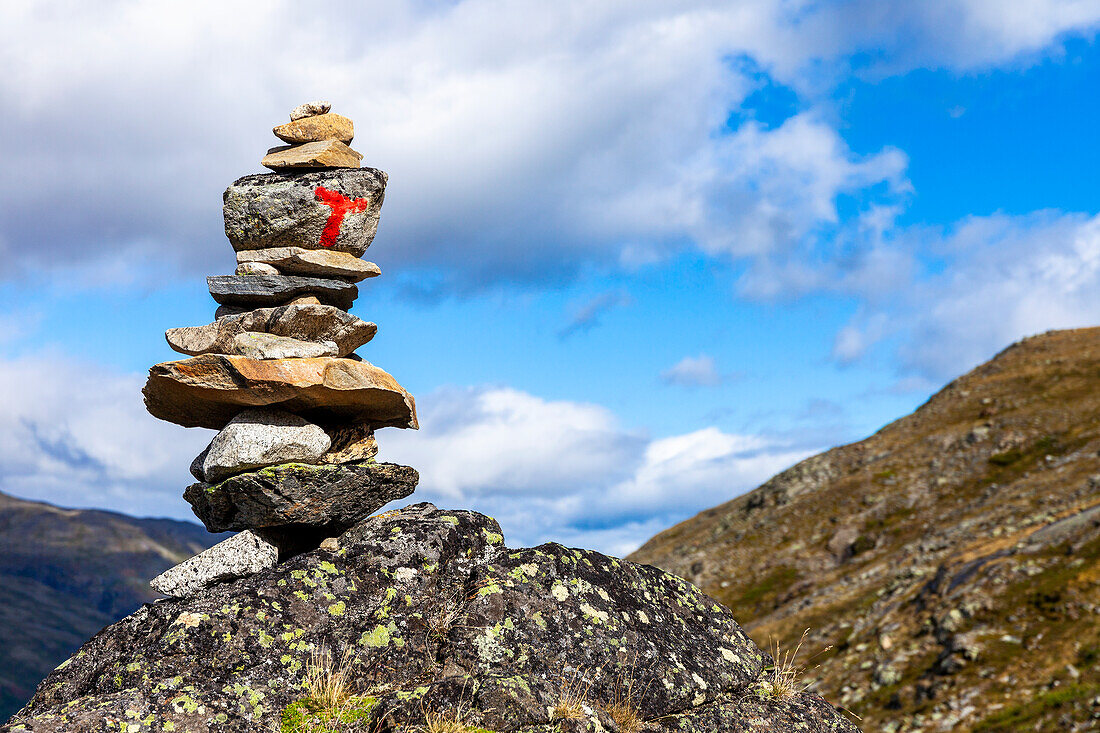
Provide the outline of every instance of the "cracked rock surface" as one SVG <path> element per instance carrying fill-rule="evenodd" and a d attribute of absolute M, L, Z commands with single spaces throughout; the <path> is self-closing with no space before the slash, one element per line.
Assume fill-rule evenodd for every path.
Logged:
<path fill-rule="evenodd" d="M 267 730 L 316 730 L 325 713 L 307 699 L 301 684 L 312 653 L 323 646 L 339 658 L 348 650 L 350 682 L 355 693 L 342 730 L 390 732 L 419 729 L 428 715 L 461 712 L 466 730 L 537 733 L 624 730 L 613 702 L 627 703 L 641 718 L 640 731 L 845 732 L 858 730 L 822 698 L 799 691 L 782 700 L 763 693 L 759 680 L 771 661 L 748 637 L 726 609 L 683 580 L 652 567 L 552 544 L 510 551 L 495 520 L 470 511 L 441 511 L 427 503 L 361 521 L 333 542 L 251 576 L 205 588 L 188 597 L 155 602 L 102 631 L 48 677 L 8 730 L 78 733 L 111 729 L 204 733 Z M 577 716 L 564 719 L 554 713 L 570 688 L 584 692 Z"/>

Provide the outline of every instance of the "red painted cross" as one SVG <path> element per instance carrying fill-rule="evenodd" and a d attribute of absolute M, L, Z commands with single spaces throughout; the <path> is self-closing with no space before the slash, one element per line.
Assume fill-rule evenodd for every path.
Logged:
<path fill-rule="evenodd" d="M 368 199 L 350 199 L 338 192 L 319 186 L 315 189 L 315 194 L 318 200 L 323 204 L 330 207 L 332 211 L 323 230 L 319 243 L 324 247 L 331 247 L 335 245 L 345 215 L 349 213 L 358 213 L 366 210 L 369 203 Z"/>

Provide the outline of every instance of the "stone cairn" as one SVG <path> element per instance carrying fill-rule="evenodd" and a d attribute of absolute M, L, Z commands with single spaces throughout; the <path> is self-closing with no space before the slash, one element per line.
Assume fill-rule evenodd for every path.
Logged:
<path fill-rule="evenodd" d="M 204 427 L 220 431 L 190 467 L 197 481 L 183 495 L 209 532 L 241 532 L 153 579 L 153 588 L 166 595 L 183 596 L 216 580 L 241 577 L 329 541 L 388 502 L 410 495 L 419 479 L 414 468 L 376 462 L 375 430 L 382 427 L 418 428 L 414 400 L 392 376 L 353 353 L 373 338 L 378 327 L 347 313 L 359 292 L 356 283 L 381 274 L 377 265 L 361 259 L 375 235 L 388 176 L 380 170 L 360 167 L 361 154 L 348 147 L 353 137 L 353 121 L 330 111 L 328 102 L 312 102 L 292 110 L 290 122 L 273 128 L 274 134 L 289 145 L 271 148 L 261 162 L 274 172 L 240 177 L 223 194 L 224 225 L 238 262 L 234 275 L 207 277 L 209 291 L 218 305 L 213 324 L 169 329 L 165 335 L 171 348 L 191 358 L 153 365 L 143 391 L 147 408 L 153 416 L 187 427 Z"/>

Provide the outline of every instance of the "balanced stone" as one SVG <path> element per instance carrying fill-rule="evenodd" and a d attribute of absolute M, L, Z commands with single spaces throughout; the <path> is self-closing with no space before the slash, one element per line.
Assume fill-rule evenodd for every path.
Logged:
<path fill-rule="evenodd" d="M 292 526 L 323 530 L 323 536 L 333 536 L 390 502 L 411 495 L 419 478 L 414 468 L 393 464 L 370 463 L 321 466 L 291 463 L 237 475 L 216 484 L 202 482 L 188 486 L 184 495 L 198 517 L 210 532 Z"/>
<path fill-rule="evenodd" d="M 329 168 L 358 168 L 363 155 L 336 139 L 297 145 L 278 146 L 270 149 L 261 161 L 262 165 L 273 170 Z"/>
<path fill-rule="evenodd" d="M 331 108 L 331 103 L 327 101 L 319 100 L 302 104 L 294 108 L 290 114 L 290 119 L 293 121 L 312 116 L 324 114 L 329 112 Z"/>
<path fill-rule="evenodd" d="M 282 273 L 273 265 L 257 261 L 250 261 L 248 262 L 241 262 L 236 266 L 235 275 L 278 275 Z"/>
<path fill-rule="evenodd" d="M 187 427 L 223 428 L 243 407 L 271 406 L 299 414 L 315 423 L 365 423 L 376 429 L 386 427 L 418 428 L 414 399 L 391 375 L 365 361 L 333 357 L 258 360 L 237 356 L 206 354 L 184 360 L 158 364 L 152 367 L 143 392 L 147 409 L 155 417 Z"/>
<path fill-rule="evenodd" d="M 216 582 L 238 579 L 274 567 L 278 559 L 278 548 L 257 534 L 247 530 L 239 533 L 215 545 L 157 576 L 150 583 L 154 590 L 167 596 L 184 597 Z"/>
<path fill-rule="evenodd" d="M 348 310 L 358 295 L 358 287 L 343 280 L 284 275 L 224 275 L 207 277 L 209 291 L 216 302 L 223 305 L 260 307 L 282 305 L 292 298 L 302 295 L 313 295 L 329 304 Z"/>
<path fill-rule="evenodd" d="M 253 408 L 244 410 L 234 417 L 211 442 L 203 466 L 203 478 L 209 482 L 216 482 L 242 472 L 284 463 L 314 463 L 330 449 L 331 441 L 324 429 L 284 410 Z"/>
<path fill-rule="evenodd" d="M 274 173 L 245 176 L 234 182 L 223 194 L 223 214 L 225 232 L 235 251 L 264 249 L 276 247 L 300 247 L 308 249 L 327 249 L 362 256 L 375 236 L 387 179 L 385 172 L 370 168 L 356 169 L 337 169 L 304 173 Z"/>
<path fill-rule="evenodd" d="M 317 461 L 322 464 L 337 464 L 357 462 L 373 459 L 378 454 L 378 448 L 373 429 L 368 425 L 361 424 L 325 426 L 326 432 L 330 438 L 330 450 Z"/>
<path fill-rule="evenodd" d="M 169 329 L 165 334 L 168 343 L 174 351 L 193 356 L 209 353 L 234 354 L 237 347 L 236 337 L 242 334 L 259 332 L 306 342 L 333 342 L 337 348 L 334 356 L 346 356 L 372 339 L 377 331 L 377 325 L 364 321 L 336 307 L 317 304 L 292 304 L 275 308 L 263 308 L 220 317 L 215 322 L 202 326 Z"/>
<path fill-rule="evenodd" d="M 192 462 L 189 467 L 189 471 L 194 478 L 199 481 L 205 481 L 205 476 L 203 472 L 203 464 L 209 451 L 209 444 Z"/>
<path fill-rule="evenodd" d="M 298 144 L 331 140 L 336 140 L 346 144 L 351 144 L 354 134 L 353 121 L 346 117 L 332 112 L 297 119 L 274 128 L 273 133 L 279 138 L 287 143 Z"/>
<path fill-rule="evenodd" d="M 264 265 L 283 273 L 345 278 L 353 282 L 380 275 L 381 271 L 377 265 L 347 253 L 328 250 L 307 249 L 300 247 L 279 247 L 259 250 L 244 250 L 237 252 L 238 270 L 247 265 Z"/>
<path fill-rule="evenodd" d="M 338 349 L 335 343 L 330 341 L 320 342 L 309 342 L 265 333 L 245 331 L 233 337 L 230 349 L 223 353 L 230 355 L 238 355 L 256 359 L 312 358 L 324 356 L 338 356 Z"/>

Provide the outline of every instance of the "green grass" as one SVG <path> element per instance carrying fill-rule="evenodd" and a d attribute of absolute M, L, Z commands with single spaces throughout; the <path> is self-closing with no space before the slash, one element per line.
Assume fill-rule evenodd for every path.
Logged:
<path fill-rule="evenodd" d="M 1082 702 L 1086 704 L 1100 692 L 1100 685 L 1072 684 L 1056 688 L 1036 696 L 1031 700 L 1007 707 L 995 712 L 978 723 L 972 730 L 976 733 L 1008 733 L 1033 728 L 1034 724 L 1075 705 Z"/>

